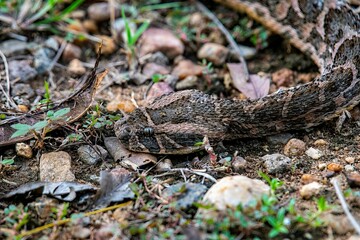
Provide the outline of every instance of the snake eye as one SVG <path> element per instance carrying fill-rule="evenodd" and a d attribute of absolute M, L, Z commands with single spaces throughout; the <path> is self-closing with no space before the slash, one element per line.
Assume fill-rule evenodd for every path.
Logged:
<path fill-rule="evenodd" d="M 145 127 L 143 130 L 144 135 L 148 137 L 150 137 L 154 135 L 154 129 L 151 127 Z"/>

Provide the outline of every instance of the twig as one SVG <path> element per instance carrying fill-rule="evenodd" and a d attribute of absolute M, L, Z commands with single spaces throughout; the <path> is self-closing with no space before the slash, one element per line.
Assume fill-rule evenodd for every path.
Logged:
<path fill-rule="evenodd" d="M 6 58 L 6 57 L 0 49 L 0 57 L 1 57 L 3 62 L 4 62 L 5 71 L 7 84 L 7 91 L 4 90 L 0 81 L 0 87 L 10 105 L 12 105 L 13 108 L 18 109 L 17 105 L 15 103 L 10 96 L 10 82 L 9 71 L 8 64 Z"/>
<path fill-rule="evenodd" d="M 358 234 L 360 235 L 360 226 L 357 222 L 356 220 L 351 213 L 349 209 L 345 199 L 340 188 L 336 179 L 334 177 L 331 181 L 335 189 L 335 191 L 337 195 L 343 209 L 350 222 Z"/>
<path fill-rule="evenodd" d="M 230 33 L 220 21 L 208 8 L 198 1 L 195 1 L 197 8 L 216 24 L 219 29 L 224 35 L 231 46 L 235 52 L 241 63 L 243 68 L 243 77 L 245 81 L 248 81 L 249 77 L 249 73 L 246 64 L 246 62 L 240 49 Z"/>
<path fill-rule="evenodd" d="M 186 171 L 187 172 L 189 172 L 197 175 L 202 176 L 216 183 L 218 181 L 215 178 L 208 174 L 204 172 L 201 172 L 197 170 L 192 170 L 185 168 L 176 168 L 168 170 L 171 171 L 178 171 L 182 172 L 182 173 Z"/>

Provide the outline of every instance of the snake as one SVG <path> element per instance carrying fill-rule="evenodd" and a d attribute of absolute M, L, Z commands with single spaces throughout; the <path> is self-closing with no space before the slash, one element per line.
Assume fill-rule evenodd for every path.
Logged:
<path fill-rule="evenodd" d="M 146 106 L 138 108 L 134 111 L 115 123 L 114 131 L 117 137 L 125 147 L 132 151 L 156 154 L 190 154 L 203 148 L 204 136 L 213 142 L 246 138 L 255 138 L 295 130 L 308 129 L 333 119 L 339 118 L 360 103 L 360 17 L 345 1 L 334 0 L 218 0 L 216 1 L 244 13 L 271 31 L 283 37 L 311 59 L 318 67 L 320 75 L 311 82 L 276 92 L 256 100 L 241 100 L 217 98 L 196 90 L 184 90 L 161 96 Z"/>

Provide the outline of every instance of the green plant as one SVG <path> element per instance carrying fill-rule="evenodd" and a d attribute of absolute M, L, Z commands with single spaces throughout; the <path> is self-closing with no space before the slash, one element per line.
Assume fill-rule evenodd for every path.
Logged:
<path fill-rule="evenodd" d="M 109 126 L 112 126 L 114 122 L 120 119 L 121 117 L 120 115 L 104 114 L 102 112 L 99 105 L 96 105 L 93 110 L 94 110 L 92 113 L 87 115 L 85 123 L 83 125 L 84 128 L 93 128 L 98 129 Z"/>
<path fill-rule="evenodd" d="M 152 80 L 155 84 L 156 83 L 164 79 L 165 79 L 166 76 L 161 74 L 153 74 L 152 76 Z"/>
<path fill-rule="evenodd" d="M 14 158 L 4 158 L 6 159 L 2 159 L 0 162 L 1 165 L 12 165 L 14 162 Z"/>
<path fill-rule="evenodd" d="M 51 96 L 49 86 L 49 84 L 46 80 L 44 83 L 45 94 L 44 92 L 44 100 L 43 98 L 40 102 L 40 104 L 42 104 L 46 105 L 47 110 L 49 108 L 52 101 L 51 100 Z"/>
<path fill-rule="evenodd" d="M 280 208 L 276 215 L 276 216 L 271 215 L 265 217 L 266 221 L 270 224 L 272 228 L 268 234 L 269 238 L 273 238 L 281 234 L 285 234 L 289 232 L 289 231 L 286 226 L 288 222 L 289 221 L 285 218 L 286 210 L 285 208 Z"/>
<path fill-rule="evenodd" d="M 8 227 L 12 227 L 14 230 L 18 231 L 29 222 L 29 213 L 27 212 L 28 210 L 25 206 L 25 208 L 21 205 L 19 206 L 11 205 L 4 209 L 4 214 L 5 216 L 4 220 L 6 221 Z"/>
<path fill-rule="evenodd" d="M 275 195 L 275 193 L 277 190 L 277 189 L 283 185 L 283 181 L 278 180 L 280 179 L 274 178 L 272 179 L 266 174 L 261 171 L 258 172 L 258 173 L 270 186 L 271 191 L 271 195 Z"/>
<path fill-rule="evenodd" d="M 44 136 L 45 135 L 47 131 L 46 132 L 46 127 L 54 121 L 62 119 L 66 114 L 70 112 L 70 108 L 64 108 L 54 112 L 53 110 L 49 110 L 46 114 L 46 115 L 45 119 L 38 122 L 33 125 L 23 124 L 19 123 L 11 125 L 12 128 L 16 130 L 12 135 L 11 138 L 13 138 L 26 135 L 30 132 L 32 132 L 37 136 L 40 131 L 43 131 Z"/>

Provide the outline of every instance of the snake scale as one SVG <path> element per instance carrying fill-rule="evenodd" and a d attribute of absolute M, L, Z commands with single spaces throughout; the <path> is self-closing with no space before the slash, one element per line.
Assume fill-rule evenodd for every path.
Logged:
<path fill-rule="evenodd" d="M 309 83 L 277 92 L 257 100 L 239 100 L 217 99 L 206 94 L 195 90 L 180 91 L 160 97 L 146 107 L 139 108 L 115 124 L 115 133 L 120 140 L 128 149 L 139 152 L 148 152 L 156 154 L 184 154 L 196 151 L 202 148 L 195 143 L 202 141 L 205 135 L 212 141 L 216 141 L 258 137 L 296 129 L 306 129 L 317 125 L 340 116 L 346 111 L 350 110 L 360 102 L 360 17 L 344 1 L 328 0 L 257 0 L 251 1 L 229 0 L 216 0 L 234 9 L 246 13 L 252 18 L 271 30 L 287 39 L 296 47 L 311 58 L 319 68 L 320 77 Z"/>

